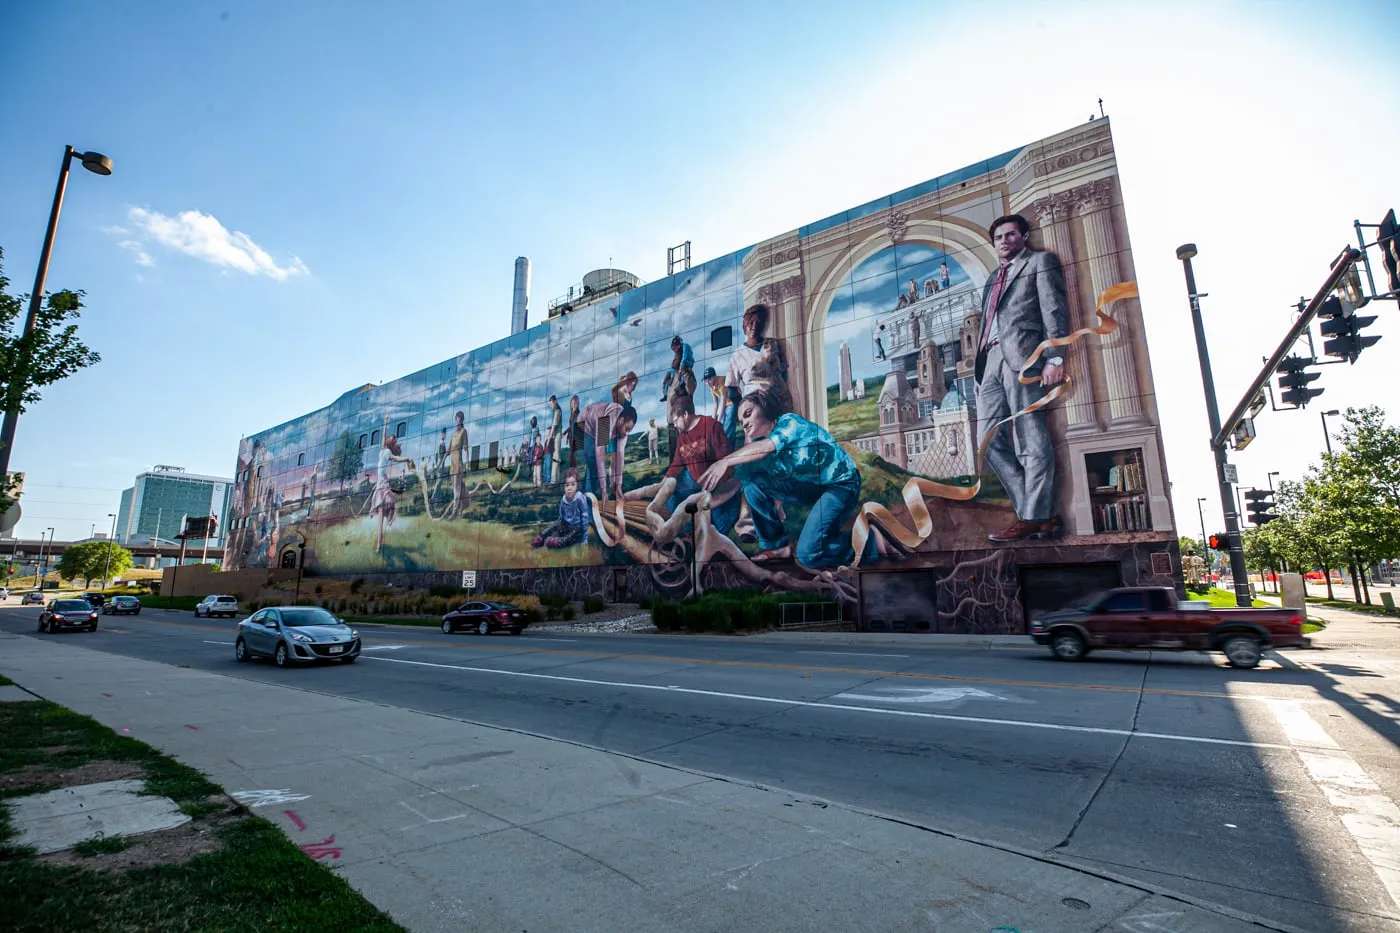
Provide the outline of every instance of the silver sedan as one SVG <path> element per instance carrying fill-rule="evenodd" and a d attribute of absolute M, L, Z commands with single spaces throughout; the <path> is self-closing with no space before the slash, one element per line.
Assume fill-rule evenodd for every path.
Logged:
<path fill-rule="evenodd" d="M 270 657 L 278 667 L 321 661 L 336 661 L 343 664 L 353 663 L 362 651 L 359 633 L 324 609 L 313 607 L 271 607 L 260 611 L 239 623 L 235 646 L 235 658 L 241 662 L 251 661 L 254 657 Z"/>

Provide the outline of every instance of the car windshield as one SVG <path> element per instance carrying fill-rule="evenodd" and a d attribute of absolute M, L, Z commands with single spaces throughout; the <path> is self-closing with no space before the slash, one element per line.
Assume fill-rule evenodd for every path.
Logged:
<path fill-rule="evenodd" d="M 128 596 L 118 596 L 113 598 L 113 602 L 125 604 L 133 603 L 137 601 L 134 597 Z"/>
<path fill-rule="evenodd" d="M 213 599 L 214 602 L 225 603 L 233 603 L 237 601 L 233 596 L 218 596 Z"/>
<path fill-rule="evenodd" d="M 518 608 L 510 604 L 495 602 L 486 602 L 482 604 L 489 609 L 496 610 L 514 610 Z"/>
<path fill-rule="evenodd" d="M 91 607 L 86 601 L 73 599 L 53 601 L 51 608 L 56 612 L 75 612 L 90 611 Z"/>
<path fill-rule="evenodd" d="M 295 608 L 279 610 L 283 625 L 290 627 L 323 626 L 342 624 L 335 616 L 323 609 L 317 608 Z"/>

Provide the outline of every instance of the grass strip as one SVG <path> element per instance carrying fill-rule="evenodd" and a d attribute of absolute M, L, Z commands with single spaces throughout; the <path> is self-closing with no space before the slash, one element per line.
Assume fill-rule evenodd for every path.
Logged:
<path fill-rule="evenodd" d="M 274 825 L 223 799 L 221 789 L 198 772 L 129 737 L 121 736 L 94 720 L 43 700 L 0 704 L 0 775 L 24 771 L 25 785 L 0 791 L 0 929 L 19 933 L 58 930 L 110 933 L 137 930 L 227 931 L 231 933 L 314 931 L 403 933 L 403 928 L 377 909 L 327 867 L 309 858 Z M 62 770 L 97 761 L 137 762 L 145 772 L 149 792 L 172 797 L 197 824 L 204 820 L 220 847 L 182 862 L 142 863 L 123 871 L 111 867 L 160 836 L 98 837 L 82 842 L 73 851 L 84 858 L 77 864 L 36 856 L 32 850 L 12 846 L 15 833 L 4 801 L 51 788 Z"/>

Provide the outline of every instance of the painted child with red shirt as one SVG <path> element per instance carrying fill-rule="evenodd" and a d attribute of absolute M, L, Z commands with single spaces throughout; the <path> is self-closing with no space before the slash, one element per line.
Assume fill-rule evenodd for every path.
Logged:
<path fill-rule="evenodd" d="M 664 475 L 676 481 L 676 487 L 667 504 L 667 510 L 673 513 L 688 496 L 703 491 L 698 480 L 710 467 L 732 451 L 722 425 L 711 417 L 696 414 L 692 394 L 673 396 L 668 404 L 670 419 L 679 433 L 674 446 L 671 463 Z M 741 498 L 736 491 L 725 499 L 718 488 L 711 509 L 711 523 L 721 534 L 728 534 L 738 518 Z"/>

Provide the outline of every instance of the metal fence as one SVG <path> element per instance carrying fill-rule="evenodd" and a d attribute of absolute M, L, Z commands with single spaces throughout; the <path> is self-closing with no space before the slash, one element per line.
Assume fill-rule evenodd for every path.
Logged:
<path fill-rule="evenodd" d="M 783 602 L 780 607 L 780 629 L 786 630 L 822 626 L 841 625 L 845 622 L 842 604 L 838 602 Z"/>

